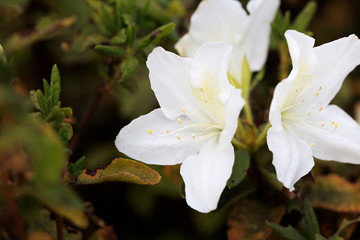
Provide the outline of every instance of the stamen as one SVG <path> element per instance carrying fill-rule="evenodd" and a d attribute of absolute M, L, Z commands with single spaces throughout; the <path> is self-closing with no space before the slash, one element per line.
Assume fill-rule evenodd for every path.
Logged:
<path fill-rule="evenodd" d="M 179 140 L 181 140 L 181 139 L 180 135 L 176 134 L 176 138 Z"/>
<path fill-rule="evenodd" d="M 152 132 L 152 129 L 149 129 L 148 132 L 150 134 L 152 134 L 153 130 Z"/>
<path fill-rule="evenodd" d="M 325 123 L 326 122 L 322 122 L 321 125 L 321 127 L 324 127 Z"/>
<path fill-rule="evenodd" d="M 180 110 L 184 113 L 185 113 L 185 110 L 183 109 Z"/>
<path fill-rule="evenodd" d="M 337 123 L 334 124 L 335 128 L 336 128 L 340 125 Z"/>
<path fill-rule="evenodd" d="M 312 113 L 308 112 L 308 116 L 310 116 L 310 114 Z"/>
<path fill-rule="evenodd" d="M 318 111 L 322 111 L 323 108 L 321 106 L 318 110 Z"/>
<path fill-rule="evenodd" d="M 318 91 L 321 91 L 322 90 L 322 86 L 320 86 Z"/>
<path fill-rule="evenodd" d="M 302 99 L 301 102 L 302 103 L 306 100 Z"/>
<path fill-rule="evenodd" d="M 332 121 L 330 125 L 334 125 L 335 124 L 334 121 L 333 122 Z"/>
<path fill-rule="evenodd" d="M 320 94 L 318 93 L 317 92 L 315 96 L 318 96 Z"/>
<path fill-rule="evenodd" d="M 210 125 L 214 125 L 214 124 L 211 120 Z"/>
<path fill-rule="evenodd" d="M 166 133 L 170 133 L 170 131 L 168 130 L 166 130 Z"/>
<path fill-rule="evenodd" d="M 180 123 L 178 124 L 183 124 L 182 120 L 179 118 L 177 118 L 177 121 Z"/>
<path fill-rule="evenodd" d="M 195 135 L 193 134 L 192 134 L 192 139 L 196 140 L 195 139 Z"/>
<path fill-rule="evenodd" d="M 203 101 L 206 103 L 209 101 L 207 100 Z"/>
<path fill-rule="evenodd" d="M 311 147 L 315 146 L 315 143 L 311 143 L 310 146 L 313 146 Z"/>
<path fill-rule="evenodd" d="M 300 90 L 296 89 L 295 92 L 298 92 Z"/>

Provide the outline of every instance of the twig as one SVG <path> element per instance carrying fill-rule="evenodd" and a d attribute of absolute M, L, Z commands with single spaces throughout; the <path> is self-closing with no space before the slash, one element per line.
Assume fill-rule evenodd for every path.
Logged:
<path fill-rule="evenodd" d="M 94 94 L 94 95 L 83 116 L 78 126 L 78 129 L 75 134 L 70 143 L 69 147 L 71 151 L 69 158 L 71 157 L 71 156 L 74 152 L 77 146 L 79 139 L 83 132 L 88 122 L 96 107 L 100 101 L 105 92 L 109 91 L 109 87 L 106 83 L 104 79 L 102 79 Z"/>
<path fill-rule="evenodd" d="M 63 237 L 63 217 L 59 215 L 56 215 L 56 224 L 57 236 L 57 240 L 61 240 L 65 239 Z"/>

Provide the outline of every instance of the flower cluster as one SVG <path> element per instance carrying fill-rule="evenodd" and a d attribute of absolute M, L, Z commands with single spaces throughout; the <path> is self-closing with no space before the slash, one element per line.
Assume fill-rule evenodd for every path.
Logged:
<path fill-rule="evenodd" d="M 271 23 L 280 4 L 280 0 L 250 0 L 247 6 L 248 14 L 237 0 L 203 0 L 192 17 L 189 31 L 175 46 L 180 56 L 158 47 L 149 55 L 147 62 L 151 86 L 161 107 L 134 120 L 120 131 L 115 142 L 118 149 L 130 157 L 149 164 L 169 165 L 182 164 L 180 172 L 185 184 L 186 200 L 189 206 L 201 212 L 208 212 L 216 209 L 220 196 L 231 174 L 234 161 L 234 149 L 232 141 L 238 126 L 239 113 L 247 102 L 242 97 L 242 73 L 243 60 L 247 61 L 252 72 L 262 69 L 266 61 L 270 37 Z M 339 90 L 346 75 L 360 63 L 360 40 L 354 35 L 314 48 L 314 39 L 294 30 L 288 30 L 285 34 L 293 65 L 290 75 L 276 86 L 270 109 L 269 120 L 271 127 L 267 133 L 268 146 L 273 155 L 273 161 L 279 181 L 292 191 L 296 182 L 310 171 L 315 163 L 313 157 L 324 160 L 333 160 L 350 163 L 360 163 L 360 126 L 338 107 L 329 104 Z M 237 82 L 236 87 L 231 84 L 230 77 Z"/>

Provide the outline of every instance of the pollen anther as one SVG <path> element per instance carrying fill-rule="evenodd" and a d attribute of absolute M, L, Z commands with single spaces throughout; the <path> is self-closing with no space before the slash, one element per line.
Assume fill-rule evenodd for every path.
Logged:
<path fill-rule="evenodd" d="M 177 118 L 177 121 L 180 123 L 178 124 L 183 124 L 182 120 L 179 118 Z"/>
<path fill-rule="evenodd" d="M 323 108 L 321 106 L 318 110 L 318 111 L 322 111 Z"/>
<path fill-rule="evenodd" d="M 150 134 L 152 134 L 153 130 L 152 132 L 152 129 L 149 129 L 148 132 Z"/>
<path fill-rule="evenodd" d="M 184 113 L 185 113 L 185 110 L 183 109 L 180 110 Z"/>
<path fill-rule="evenodd" d="M 324 127 L 325 123 L 326 122 L 322 122 L 321 125 L 321 127 Z"/>
<path fill-rule="evenodd" d="M 318 91 L 315 96 L 318 96 L 319 95 Z"/>
<path fill-rule="evenodd" d="M 176 134 L 176 138 L 179 140 L 181 140 L 181 139 L 180 135 Z"/>
<path fill-rule="evenodd" d="M 315 146 L 315 143 L 311 143 L 310 146 Z"/>
<path fill-rule="evenodd" d="M 322 90 L 322 86 L 320 86 L 318 91 L 321 91 Z"/>
<path fill-rule="evenodd" d="M 193 133 L 192 135 L 192 139 L 195 139 L 195 135 Z"/>

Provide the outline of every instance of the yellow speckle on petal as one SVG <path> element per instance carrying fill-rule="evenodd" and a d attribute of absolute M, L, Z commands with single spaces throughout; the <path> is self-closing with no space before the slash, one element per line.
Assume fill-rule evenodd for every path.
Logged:
<path fill-rule="evenodd" d="M 185 113 L 185 110 L 183 109 L 180 110 L 184 113 Z"/>
<path fill-rule="evenodd" d="M 168 130 L 166 130 L 166 133 L 170 133 L 170 131 Z"/>
<path fill-rule="evenodd" d="M 340 125 L 337 123 L 334 124 L 335 128 L 336 128 Z"/>
<path fill-rule="evenodd" d="M 195 139 L 195 135 L 193 133 L 192 135 L 192 139 Z"/>
<path fill-rule="evenodd" d="M 315 146 L 315 143 L 311 143 L 310 146 Z"/>
<path fill-rule="evenodd" d="M 320 86 L 318 91 L 321 91 L 322 90 L 322 86 Z"/>
<path fill-rule="evenodd" d="M 322 111 L 323 108 L 321 106 L 318 110 L 318 111 Z"/>
<path fill-rule="evenodd" d="M 152 134 L 153 130 L 152 132 L 152 129 L 149 129 L 148 132 L 150 134 Z"/>

